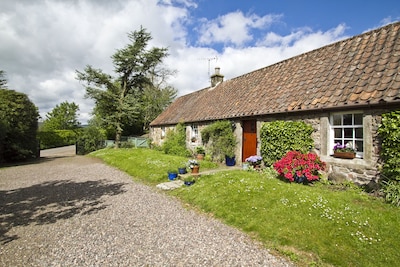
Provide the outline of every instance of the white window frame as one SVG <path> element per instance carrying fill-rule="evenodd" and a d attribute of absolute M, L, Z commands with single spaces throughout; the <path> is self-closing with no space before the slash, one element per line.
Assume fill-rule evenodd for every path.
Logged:
<path fill-rule="evenodd" d="M 191 139 L 195 138 L 197 143 L 198 139 L 199 141 L 199 134 L 198 125 L 196 124 L 192 124 L 191 127 Z"/>
<path fill-rule="evenodd" d="M 164 139 L 166 135 L 166 127 L 162 126 L 161 129 L 161 139 Z"/>
<path fill-rule="evenodd" d="M 343 112 L 331 113 L 329 122 L 330 128 L 329 153 L 327 154 L 333 154 L 333 148 L 335 144 L 335 130 L 336 128 L 347 129 L 353 129 L 351 138 L 347 137 L 346 138 L 343 132 L 341 138 L 342 144 L 343 144 L 349 141 L 356 145 L 356 141 L 362 142 L 362 151 L 356 151 L 356 158 L 364 158 L 365 146 L 366 139 L 364 128 L 365 127 L 364 122 L 364 113 L 361 111 L 351 111 L 347 112 Z M 352 125 L 343 125 L 343 115 L 347 114 L 352 114 Z M 333 119 L 335 115 L 341 115 L 341 125 L 334 125 Z M 361 124 L 354 124 L 354 116 L 355 114 L 359 115 L 360 114 L 362 115 Z M 357 138 L 356 135 L 355 129 L 362 129 L 362 138 Z"/>

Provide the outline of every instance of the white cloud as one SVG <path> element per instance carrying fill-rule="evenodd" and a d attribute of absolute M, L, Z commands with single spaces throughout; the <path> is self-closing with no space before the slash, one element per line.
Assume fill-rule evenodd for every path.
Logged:
<path fill-rule="evenodd" d="M 254 39 L 251 33 L 251 29 L 261 29 L 268 26 L 281 17 L 280 15 L 266 15 L 261 17 L 255 14 L 244 15 L 241 11 L 236 11 L 219 17 L 210 21 L 203 19 L 203 25 L 200 27 L 199 34 L 200 32 L 199 43 L 202 44 L 223 43 L 228 44 L 232 44 L 236 46 L 241 46 L 245 43 Z"/>
<path fill-rule="evenodd" d="M 42 118 L 58 104 L 65 101 L 74 102 L 80 106 L 81 122 L 86 122 L 93 107 L 93 101 L 84 98 L 85 89 L 76 79 L 75 69 L 82 71 L 87 64 L 111 74 L 113 70 L 111 58 L 115 51 L 128 43 L 127 33 L 139 29 L 141 25 L 150 32 L 153 38 L 150 45 L 168 47 L 170 56 L 164 61 L 168 68 L 178 70 L 178 74 L 170 79 L 171 84 L 179 90 L 179 96 L 209 86 L 209 72 L 214 73 L 214 67 L 219 66 L 226 80 L 334 41 L 343 37 L 345 26 L 341 25 L 327 32 L 314 32 L 310 29 L 299 29 L 286 36 L 266 31 L 273 23 L 280 21 L 282 15 L 268 15 L 260 16 L 254 13 L 244 14 L 239 11 L 226 14 L 215 19 L 198 21 L 192 17 L 190 11 L 197 6 L 196 1 L 186 0 L 130 0 L 108 1 L 83 0 L 65 1 L 52 0 L 24 1 L 2 0 L 0 11 L 0 69 L 6 71 L 8 87 L 27 94 L 39 108 Z M 224 45 L 222 52 L 210 47 L 195 46 L 220 43 Z M 199 24 L 200 35 L 193 39 L 192 27 Z M 218 60 L 206 60 L 217 56 Z"/>

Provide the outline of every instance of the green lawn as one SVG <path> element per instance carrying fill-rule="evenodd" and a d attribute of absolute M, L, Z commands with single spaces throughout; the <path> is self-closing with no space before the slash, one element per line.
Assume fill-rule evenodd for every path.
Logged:
<path fill-rule="evenodd" d="M 288 257 L 300 266 L 398 266 L 398 257 L 400 249 L 400 210 L 366 194 L 358 189 L 346 186 L 331 186 L 320 183 L 310 186 L 288 183 L 277 179 L 271 170 L 261 173 L 237 170 L 233 171 L 225 171 L 212 175 L 202 175 L 193 186 L 180 188 L 169 193 L 206 212 L 230 225 L 237 227 L 265 244 L 269 248 L 281 255 Z M 125 171 L 136 179 L 151 185 L 168 181 L 166 171 L 188 160 L 184 158 L 166 155 L 161 152 L 147 149 L 105 149 L 90 154 L 103 159 L 108 163 Z M 200 170 L 215 168 L 215 164 L 203 161 Z"/>

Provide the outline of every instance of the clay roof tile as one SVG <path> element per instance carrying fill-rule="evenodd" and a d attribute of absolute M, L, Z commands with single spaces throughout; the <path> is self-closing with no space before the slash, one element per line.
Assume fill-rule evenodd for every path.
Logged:
<path fill-rule="evenodd" d="M 254 71 L 223 82 L 213 88 L 207 88 L 179 97 L 162 113 L 153 121 L 150 125 L 177 124 L 181 119 L 188 122 L 247 116 L 261 115 L 291 111 L 304 111 L 319 108 L 336 108 L 341 106 L 371 103 L 384 103 L 400 99 L 400 21 L 386 26 L 300 55 Z"/>

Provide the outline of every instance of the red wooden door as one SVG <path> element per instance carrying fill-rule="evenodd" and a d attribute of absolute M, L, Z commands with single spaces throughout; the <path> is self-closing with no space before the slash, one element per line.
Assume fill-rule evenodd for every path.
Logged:
<path fill-rule="evenodd" d="M 247 121 L 243 121 L 243 137 L 242 158 L 242 162 L 244 162 L 246 158 L 250 156 L 258 154 L 257 153 L 257 136 L 256 121 L 254 120 L 245 120 Z"/>

